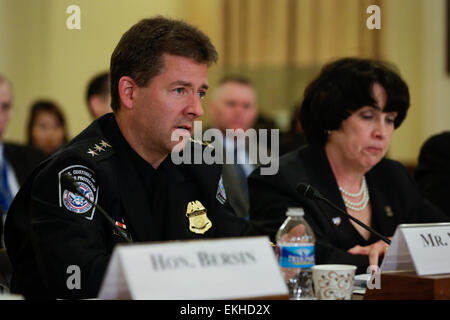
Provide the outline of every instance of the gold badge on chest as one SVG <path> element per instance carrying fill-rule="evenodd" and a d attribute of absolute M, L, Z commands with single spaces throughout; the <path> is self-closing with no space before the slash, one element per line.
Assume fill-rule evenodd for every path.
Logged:
<path fill-rule="evenodd" d="M 197 201 L 192 201 L 188 203 L 187 207 L 186 216 L 189 220 L 189 228 L 191 232 L 198 234 L 203 234 L 211 228 L 212 223 L 207 216 L 207 212 L 206 208 L 202 205 L 200 201 L 196 200 Z"/>

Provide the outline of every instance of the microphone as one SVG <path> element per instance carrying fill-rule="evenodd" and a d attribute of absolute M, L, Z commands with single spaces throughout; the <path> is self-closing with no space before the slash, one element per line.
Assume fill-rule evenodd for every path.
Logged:
<path fill-rule="evenodd" d="M 76 194 L 84 199 L 94 206 L 97 210 L 101 212 L 105 218 L 112 226 L 125 241 L 131 243 L 132 241 L 124 231 L 115 224 L 115 221 L 107 214 L 105 210 L 85 196 L 79 188 L 78 184 L 72 176 L 68 174 L 66 174 L 61 177 L 61 185 L 66 189 L 71 192 Z"/>
<path fill-rule="evenodd" d="M 386 237 L 382 235 L 359 220 L 355 218 L 323 196 L 320 192 L 310 185 L 305 183 L 299 183 L 296 188 L 296 191 L 301 194 L 308 198 L 315 200 L 321 200 L 325 202 L 330 206 L 342 214 L 355 222 L 359 225 L 367 230 L 371 233 L 374 234 L 390 246 L 391 241 Z"/>

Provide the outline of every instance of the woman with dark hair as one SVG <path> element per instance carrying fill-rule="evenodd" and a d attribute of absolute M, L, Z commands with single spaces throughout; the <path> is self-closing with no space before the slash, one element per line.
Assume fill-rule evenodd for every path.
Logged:
<path fill-rule="evenodd" d="M 352 216 L 367 224 L 386 237 L 391 237 L 399 223 L 412 223 L 446 221 L 445 214 L 421 197 L 415 183 L 404 166 L 398 162 L 384 158 L 394 129 L 398 128 L 406 116 L 410 101 L 408 87 L 392 67 L 384 63 L 366 59 L 344 58 L 326 65 L 315 80 L 306 88 L 299 118 L 309 145 L 291 152 L 280 158 L 279 171 L 275 176 L 261 175 L 259 170 L 255 170 L 249 178 L 250 206 L 250 219 L 264 229 L 272 239 L 285 218 L 287 207 L 304 207 L 305 217 L 315 232 L 316 238 L 316 264 L 339 263 L 356 265 L 359 273 L 365 273 L 369 265 L 378 264 L 387 247 L 386 243 L 324 203 L 314 201 L 299 194 L 295 189 L 299 183 L 311 184 L 323 195 Z"/>
<path fill-rule="evenodd" d="M 50 101 L 45 101 L 43 100 L 35 102 L 32 106 L 30 116 L 27 127 L 27 132 L 28 144 L 44 152 L 47 156 L 53 153 L 68 141 L 64 115 L 58 106 L 54 103 Z"/>

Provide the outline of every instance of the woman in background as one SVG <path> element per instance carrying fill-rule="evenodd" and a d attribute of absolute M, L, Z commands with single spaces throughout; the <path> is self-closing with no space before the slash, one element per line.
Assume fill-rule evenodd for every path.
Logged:
<path fill-rule="evenodd" d="M 43 151 L 48 157 L 68 141 L 66 125 L 64 115 L 58 106 L 54 102 L 41 100 L 36 102 L 32 105 L 30 117 L 28 122 L 27 131 L 28 144 Z"/>

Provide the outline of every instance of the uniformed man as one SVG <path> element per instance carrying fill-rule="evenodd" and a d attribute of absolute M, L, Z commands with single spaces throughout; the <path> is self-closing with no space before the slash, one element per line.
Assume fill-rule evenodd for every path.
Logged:
<path fill-rule="evenodd" d="M 206 35 L 184 22 L 157 17 L 140 21 L 124 34 L 112 55 L 110 64 L 112 107 L 114 112 L 97 119 L 63 149 L 37 168 L 19 192 L 13 203 L 8 216 L 5 234 L 7 250 L 14 268 L 12 291 L 23 294 L 28 298 L 87 298 L 96 297 L 114 245 L 124 239 L 91 203 L 65 187 L 63 181 L 68 175 L 74 179 L 85 196 L 105 209 L 119 228 L 134 242 L 194 239 L 244 235 L 249 229 L 247 222 L 235 216 L 226 202 L 226 194 L 219 182 L 222 168 L 218 165 L 173 164 L 170 154 L 179 141 L 172 141 L 173 134 L 183 137 L 189 136 L 193 128 L 193 121 L 203 115 L 202 100 L 207 90 L 207 66 L 217 60 L 217 52 Z M 81 286 L 74 288 L 66 284 L 74 265 L 81 270 Z"/>

